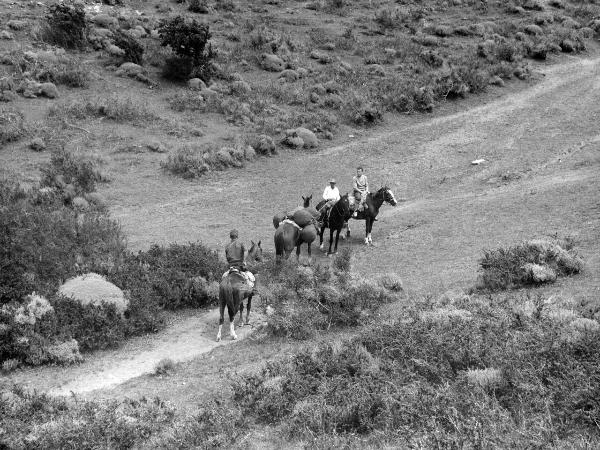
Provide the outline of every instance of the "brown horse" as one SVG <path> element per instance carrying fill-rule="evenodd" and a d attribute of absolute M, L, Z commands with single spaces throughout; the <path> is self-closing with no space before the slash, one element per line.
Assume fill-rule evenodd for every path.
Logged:
<path fill-rule="evenodd" d="M 296 249 L 296 255 L 299 259 L 302 244 L 306 242 L 308 249 L 308 256 L 311 257 L 311 247 L 312 243 L 316 238 L 318 234 L 318 229 L 313 223 L 301 229 L 293 223 L 284 222 L 276 229 L 274 237 L 274 241 L 276 253 L 276 260 L 288 259 L 295 246 Z"/>
<path fill-rule="evenodd" d="M 222 278 L 219 289 L 220 317 L 217 337 L 217 341 L 221 341 L 222 328 L 224 321 L 224 313 L 225 307 L 227 307 L 230 323 L 230 334 L 233 340 L 237 339 L 234 327 L 234 322 L 238 310 L 240 314 L 239 323 L 239 327 L 244 327 L 243 316 L 243 300 L 247 297 L 246 316 L 245 324 L 248 325 L 252 298 L 254 294 L 254 289 L 249 287 L 246 280 L 240 272 L 230 272 L 228 275 Z M 251 247 L 246 258 L 250 261 L 262 261 L 262 255 L 261 240 L 257 244 L 251 241 Z"/>

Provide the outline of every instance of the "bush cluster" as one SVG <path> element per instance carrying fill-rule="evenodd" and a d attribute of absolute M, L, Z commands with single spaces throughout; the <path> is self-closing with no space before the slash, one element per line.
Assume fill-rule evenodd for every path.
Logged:
<path fill-rule="evenodd" d="M 533 240 L 511 247 L 484 251 L 484 257 L 480 260 L 481 272 L 478 283 L 478 288 L 492 290 L 510 289 L 530 285 L 538 285 L 543 283 L 556 281 L 557 276 L 569 276 L 580 272 L 583 267 L 583 261 L 574 251 L 570 242 L 555 240 Z"/>
<path fill-rule="evenodd" d="M 398 284 L 382 280 L 376 281 L 365 280 L 351 273 L 350 261 L 351 253 L 349 249 L 345 249 L 334 261 L 332 268 L 321 266 L 309 267 L 290 265 L 274 266 L 269 262 L 266 267 L 258 269 L 268 281 L 261 294 L 266 297 L 273 311 L 269 316 L 267 330 L 272 335 L 290 337 L 296 339 L 308 339 L 317 329 L 325 329 L 334 326 L 356 326 L 367 322 L 373 312 L 381 306 L 397 298 Z"/>
<path fill-rule="evenodd" d="M 27 134 L 27 129 L 25 123 L 23 112 L 12 109 L 2 108 L 0 110 L 0 146 L 12 142 L 17 141 Z"/>
<path fill-rule="evenodd" d="M 60 119 L 71 118 L 79 120 L 85 120 L 91 118 L 105 118 L 117 122 L 131 122 L 135 124 L 146 123 L 157 119 L 157 116 L 148 109 L 147 105 L 136 101 L 129 97 L 123 97 L 119 95 L 110 95 L 106 97 L 97 97 L 85 100 L 73 100 L 63 104 L 51 106 L 49 110 L 49 116 Z"/>
<path fill-rule="evenodd" d="M 248 160 L 252 160 L 257 154 L 252 147 L 246 146 L 245 149 L 238 145 L 233 147 L 225 147 L 218 149 L 211 146 L 203 148 L 196 148 L 184 147 L 177 150 L 175 154 L 169 156 L 166 161 L 161 162 L 161 167 L 168 172 L 186 179 L 192 179 L 197 178 L 210 171 L 217 170 L 215 171 L 224 170 L 231 167 L 243 167 Z"/>
<path fill-rule="evenodd" d="M 440 443 L 453 447 L 520 447 L 532 442 L 541 445 L 551 445 L 564 440 L 590 439 L 598 443 L 600 436 L 595 424 L 600 416 L 600 405 L 594 401 L 600 391 L 600 384 L 593 374 L 600 369 L 596 355 L 600 347 L 600 325 L 590 327 L 575 340 L 561 338 L 561 332 L 570 330 L 570 324 L 562 330 L 543 315 L 518 315 L 514 309 L 523 299 L 498 304 L 496 300 L 465 297 L 438 314 L 433 304 L 420 304 L 410 307 L 402 321 L 373 328 L 353 339 L 341 342 L 320 344 L 315 348 L 300 351 L 292 357 L 269 362 L 260 371 L 239 376 L 234 385 L 234 402 L 249 416 L 269 425 L 278 424 L 292 437 L 311 440 L 319 446 L 337 437 L 355 445 L 368 443 L 375 446 L 402 442 L 408 446 L 438 447 Z"/>

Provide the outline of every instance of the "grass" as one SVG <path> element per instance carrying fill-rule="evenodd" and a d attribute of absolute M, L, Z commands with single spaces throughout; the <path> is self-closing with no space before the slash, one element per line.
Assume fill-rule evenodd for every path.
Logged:
<path fill-rule="evenodd" d="M 24 116 L 22 112 L 12 108 L 4 108 L 0 108 L 0 146 L 4 145 L 8 143 L 17 141 L 27 135 L 27 128 L 25 122 Z"/>
<path fill-rule="evenodd" d="M 50 118 L 60 119 L 65 120 L 65 119 L 86 120 L 92 118 L 104 118 L 119 123 L 131 123 L 142 125 L 152 121 L 158 120 L 158 117 L 150 111 L 148 105 L 133 99 L 133 97 L 125 97 L 113 94 L 105 97 L 97 96 L 88 100 L 81 99 L 71 100 L 58 105 L 54 105 L 49 109 L 48 114 Z"/>

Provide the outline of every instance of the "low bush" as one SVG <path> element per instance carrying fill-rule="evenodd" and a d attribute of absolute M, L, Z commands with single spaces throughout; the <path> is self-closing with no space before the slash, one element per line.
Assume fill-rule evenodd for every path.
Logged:
<path fill-rule="evenodd" d="M 533 240 L 511 247 L 484 251 L 484 257 L 480 260 L 481 272 L 477 287 L 481 289 L 496 290 L 516 288 L 528 285 L 535 285 L 555 281 L 557 276 L 569 276 L 580 272 L 583 267 L 583 261 L 572 249 L 568 242 L 553 240 Z"/>
<path fill-rule="evenodd" d="M 84 88 L 88 87 L 90 78 L 89 73 L 89 68 L 82 64 L 78 59 L 63 55 L 51 52 L 41 52 L 33 56 L 21 51 L 10 52 L 8 58 L 8 62 L 17 70 L 17 77 L 24 77 L 35 80 L 42 83 L 49 82 L 75 88 Z"/>
<path fill-rule="evenodd" d="M 14 109 L 0 108 L 0 146 L 19 140 L 27 134 L 27 129 L 26 127 L 23 113 Z"/>
<path fill-rule="evenodd" d="M 313 442 L 330 442 L 334 436 L 353 446 L 381 446 L 398 445 L 434 447 L 441 445 L 476 447 L 521 447 L 533 442 L 543 445 L 582 439 L 598 442 L 600 438 L 595 422 L 600 414 L 600 406 L 588 399 L 597 397 L 600 387 L 598 380 L 590 377 L 600 368 L 594 356 L 600 348 L 600 326 L 578 328 L 586 330 L 573 341 L 556 337 L 564 332 L 570 333 L 570 325 L 561 330 L 539 315 L 515 315 L 514 308 L 524 300 L 518 298 L 488 299 L 466 296 L 448 309 L 463 307 L 464 315 L 447 314 L 447 320 L 433 320 L 422 311 L 436 312 L 436 305 L 428 302 L 408 306 L 401 321 L 368 329 L 356 338 L 340 342 L 324 343 L 297 352 L 294 356 L 267 362 L 260 371 L 240 375 L 234 382 L 234 403 L 250 418 L 279 427 L 290 438 L 309 439 Z"/>
<path fill-rule="evenodd" d="M 147 106 L 136 101 L 129 97 L 123 97 L 119 95 L 111 95 L 103 98 L 99 97 L 85 100 L 73 100 L 69 102 L 58 105 L 53 105 L 49 110 L 49 116 L 53 118 L 63 119 L 67 118 L 71 119 L 84 120 L 91 118 L 105 118 L 117 122 L 131 122 L 135 124 L 141 124 L 156 120 L 157 116 L 150 111 Z"/>
<path fill-rule="evenodd" d="M 122 32 L 123 31 L 118 31 L 113 38 L 113 43 L 122 50 L 123 50 L 124 54 L 119 58 L 124 62 L 131 62 L 140 65 L 143 63 L 144 47 L 134 38 L 129 35 Z"/>
<path fill-rule="evenodd" d="M 41 185 L 58 189 L 62 189 L 67 185 L 73 186 L 76 194 L 79 195 L 95 191 L 97 183 L 105 180 L 101 172 L 96 168 L 96 164 L 92 160 L 82 157 L 61 149 L 52 153 L 50 161 L 47 165 L 42 168 L 42 176 Z"/>
<path fill-rule="evenodd" d="M 197 154 L 189 148 L 182 148 L 177 150 L 174 155 L 169 155 L 166 161 L 161 162 L 161 168 L 164 170 L 169 172 L 174 175 L 187 179 L 193 179 L 201 176 L 210 170 L 210 168 L 201 154 Z"/>
<path fill-rule="evenodd" d="M 87 43 L 87 25 L 85 19 L 85 12 L 82 4 L 73 2 L 66 2 L 64 3 L 53 4 L 48 7 L 45 20 L 42 26 L 41 35 L 42 39 L 46 42 L 66 48 L 75 48 L 82 49 Z"/>
<path fill-rule="evenodd" d="M 173 425 L 176 411 L 158 399 L 127 400 L 120 402 L 112 400 L 99 402 L 79 400 L 73 402 L 67 399 L 51 397 L 41 393 L 27 392 L 16 385 L 13 389 L 4 391 L 0 394 L 0 427 L 8 432 L 0 435 L 0 445 L 9 448 L 88 448 L 100 445 L 109 448 L 132 448 L 159 434 L 159 432 Z"/>

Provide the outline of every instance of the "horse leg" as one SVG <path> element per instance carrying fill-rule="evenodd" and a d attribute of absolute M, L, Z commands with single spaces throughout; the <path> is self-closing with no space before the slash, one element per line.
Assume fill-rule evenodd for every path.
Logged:
<path fill-rule="evenodd" d="M 371 235 L 372 229 L 374 222 L 374 220 L 371 220 L 369 224 L 368 233 L 367 237 L 369 244 L 372 244 L 372 239 Z"/>
<path fill-rule="evenodd" d="M 239 318 L 238 327 L 243 327 L 244 324 L 243 319 L 243 313 L 244 305 L 243 303 L 244 299 L 242 298 L 240 299 L 239 308 Z"/>
<path fill-rule="evenodd" d="M 249 325 L 249 318 L 251 306 L 251 302 L 252 300 L 253 294 L 250 294 L 247 300 L 246 313 L 246 319 L 245 324 L 248 325 Z"/>
<path fill-rule="evenodd" d="M 297 261 L 298 261 L 300 257 L 301 247 L 301 243 L 299 243 L 298 245 L 297 243 L 296 249 L 296 253 Z"/>
<path fill-rule="evenodd" d="M 334 252 L 335 253 L 337 253 L 337 249 L 340 236 L 341 228 L 339 228 L 336 233 L 335 247 Z"/>
<path fill-rule="evenodd" d="M 346 237 L 348 237 L 349 238 L 351 234 L 350 223 L 350 221 L 347 221 L 346 224 L 347 229 L 346 233 Z"/>
<path fill-rule="evenodd" d="M 325 227 L 322 227 L 319 234 L 320 241 L 319 248 L 322 252 L 324 249 L 323 242 L 323 238 Z"/>
<path fill-rule="evenodd" d="M 332 253 L 332 252 L 333 236 L 334 231 L 331 227 L 330 229 L 330 233 L 329 244 L 328 255 L 331 255 Z"/>
<path fill-rule="evenodd" d="M 228 305 L 228 313 L 230 321 L 230 334 L 233 340 L 237 340 L 237 336 L 235 332 L 235 327 L 234 325 L 236 313 L 235 309 L 233 305 Z M 235 299 L 234 302 L 235 304 Z"/>
<path fill-rule="evenodd" d="M 365 239 L 364 241 L 367 246 L 369 243 L 368 237 L 369 235 L 370 222 L 370 218 L 368 217 L 366 217 L 365 222 Z"/>
<path fill-rule="evenodd" d="M 222 328 L 224 321 L 224 316 L 225 302 L 221 300 L 220 305 L 220 312 L 219 327 L 216 341 L 218 342 L 221 340 L 222 332 Z"/>
<path fill-rule="evenodd" d="M 308 261 L 310 265 L 311 263 L 312 256 L 311 253 L 311 247 L 312 243 L 310 242 L 308 242 L 307 245 L 308 257 Z"/>

